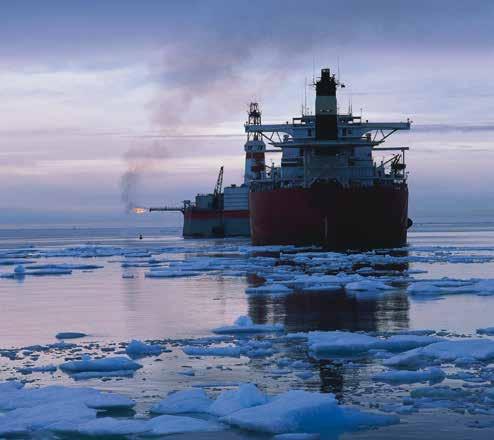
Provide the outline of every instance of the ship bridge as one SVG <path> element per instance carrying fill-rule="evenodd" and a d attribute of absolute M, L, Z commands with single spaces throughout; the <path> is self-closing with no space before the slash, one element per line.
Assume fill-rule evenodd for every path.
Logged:
<path fill-rule="evenodd" d="M 398 130 L 410 130 L 411 124 L 410 120 L 403 122 L 362 122 L 361 117 L 350 114 L 338 115 L 338 138 L 329 140 L 316 138 L 315 116 L 307 115 L 297 118 L 293 118 L 291 123 L 287 122 L 283 124 L 245 124 L 245 133 L 257 133 L 267 140 L 270 145 L 279 148 L 334 147 L 377 146 Z"/>

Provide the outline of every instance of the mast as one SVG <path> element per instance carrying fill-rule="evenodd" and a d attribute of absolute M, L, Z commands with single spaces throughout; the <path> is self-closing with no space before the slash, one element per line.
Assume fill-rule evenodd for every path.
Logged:
<path fill-rule="evenodd" d="M 262 138 L 262 132 L 247 132 L 247 140 L 244 147 L 245 153 L 245 165 L 244 184 L 249 184 L 252 180 L 256 180 L 265 178 L 265 158 L 266 146 Z M 245 126 L 262 126 L 261 115 L 258 102 L 251 102 L 249 107 L 248 116 L 248 120 Z"/>

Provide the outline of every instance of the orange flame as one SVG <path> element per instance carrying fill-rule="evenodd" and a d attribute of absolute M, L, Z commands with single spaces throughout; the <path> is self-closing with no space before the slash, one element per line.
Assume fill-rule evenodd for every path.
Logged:
<path fill-rule="evenodd" d="M 147 209 L 145 208 L 135 207 L 131 210 L 135 213 L 138 214 L 143 214 L 147 212 Z"/>

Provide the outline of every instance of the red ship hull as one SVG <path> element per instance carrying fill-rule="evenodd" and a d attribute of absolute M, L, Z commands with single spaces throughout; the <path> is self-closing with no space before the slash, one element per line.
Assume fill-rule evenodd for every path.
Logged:
<path fill-rule="evenodd" d="M 318 185 L 309 189 L 301 188 L 283 188 L 251 192 L 249 197 L 251 221 L 251 237 L 253 245 L 289 244 L 304 245 L 319 245 L 333 249 L 361 249 L 399 247 L 406 244 L 408 221 L 408 189 L 406 184 L 351 188 L 344 188 L 331 185 Z"/>

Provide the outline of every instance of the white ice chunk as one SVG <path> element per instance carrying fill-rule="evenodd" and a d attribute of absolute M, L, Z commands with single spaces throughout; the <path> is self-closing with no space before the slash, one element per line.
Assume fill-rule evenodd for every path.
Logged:
<path fill-rule="evenodd" d="M 120 356 L 113 357 L 98 359 L 92 359 L 88 357 L 82 360 L 72 361 L 67 362 L 60 365 L 60 369 L 68 373 L 91 372 L 119 371 L 124 370 L 136 370 L 143 367 L 139 364 L 126 357 Z"/>
<path fill-rule="evenodd" d="M 173 270 L 167 269 L 165 270 L 153 270 L 145 273 L 145 278 L 167 278 L 188 277 L 197 276 L 201 274 L 201 272 L 189 270 Z"/>
<path fill-rule="evenodd" d="M 285 434 L 278 434 L 273 437 L 274 440 L 318 440 L 320 437 L 319 433 L 287 433 Z"/>
<path fill-rule="evenodd" d="M 379 350 L 402 351 L 409 350 L 413 348 L 425 346 L 442 340 L 434 336 L 412 335 L 401 334 L 385 338 L 379 338 L 365 334 L 340 331 L 331 331 L 325 332 L 321 331 L 307 332 L 308 343 L 310 350 L 314 353 L 355 354 L 369 351 L 370 350 Z M 298 334 L 290 334 L 290 338 L 294 337 Z"/>
<path fill-rule="evenodd" d="M 45 430 L 49 430 L 51 425 L 63 423 L 66 424 L 77 424 L 96 418 L 96 410 L 89 408 L 83 403 L 79 401 L 57 401 L 34 406 L 18 408 L 4 414 L 0 419 L 0 436 L 9 436 L 29 433 L 30 431 Z"/>
<path fill-rule="evenodd" d="M 147 344 L 141 341 L 137 340 L 133 340 L 126 346 L 126 352 L 130 357 L 135 358 L 147 356 L 159 355 L 162 351 L 162 347 L 159 345 Z"/>
<path fill-rule="evenodd" d="M 484 328 L 480 328 L 475 331 L 479 334 L 494 336 L 494 327 L 488 327 Z"/>
<path fill-rule="evenodd" d="M 229 326 L 224 326 L 216 328 L 212 330 L 213 333 L 222 334 L 249 333 L 276 332 L 283 331 L 285 327 L 281 324 L 254 324 L 251 318 L 247 316 L 241 316 L 237 318 L 233 325 Z"/>
<path fill-rule="evenodd" d="M 255 287 L 251 287 L 247 288 L 245 292 L 248 294 L 289 294 L 293 292 L 293 290 L 282 284 L 266 284 L 261 286 Z"/>
<path fill-rule="evenodd" d="M 212 401 L 206 394 L 203 389 L 194 388 L 192 389 L 179 391 L 168 395 L 167 397 L 151 407 L 151 412 L 159 414 L 170 414 L 193 413 L 200 413 L 207 412 L 212 403 Z"/>
<path fill-rule="evenodd" d="M 88 407 L 96 409 L 130 408 L 134 406 L 135 402 L 125 396 L 114 393 L 104 393 L 92 388 L 76 388 L 60 386 L 50 386 L 39 388 L 24 388 L 16 389 L 11 386 L 5 389 L 0 387 L 0 405 L 0 410 L 11 410 L 19 408 L 33 407 L 54 402 L 80 402 Z"/>
<path fill-rule="evenodd" d="M 412 366 L 421 366 L 429 363 L 454 361 L 458 359 L 472 358 L 478 361 L 486 361 L 494 359 L 494 341 L 487 339 L 470 339 L 466 340 L 442 341 L 408 351 L 384 360 L 382 364 L 393 367 Z"/>
<path fill-rule="evenodd" d="M 119 419 L 108 417 L 103 417 L 78 425 L 72 430 L 82 435 L 102 437 L 107 436 L 126 436 L 146 433 L 151 430 L 148 421 L 144 420 L 128 419 Z M 73 431 L 68 428 L 63 429 L 61 426 L 56 429 L 62 431 Z"/>
<path fill-rule="evenodd" d="M 209 412 L 214 415 L 219 416 L 225 416 L 239 410 L 267 403 L 268 399 L 254 384 L 247 383 L 245 384 L 240 384 L 237 390 L 227 390 L 221 393 L 210 407 Z"/>
<path fill-rule="evenodd" d="M 55 335 L 55 337 L 58 339 L 69 339 L 82 338 L 86 336 L 87 336 L 87 334 L 80 332 L 61 332 Z"/>
<path fill-rule="evenodd" d="M 400 334 L 391 336 L 385 339 L 381 339 L 377 344 L 376 348 L 381 349 L 392 351 L 405 351 L 413 349 L 419 347 L 426 346 L 430 344 L 438 342 L 443 341 L 443 339 L 434 336 L 411 334 Z"/>
<path fill-rule="evenodd" d="M 326 332 L 318 331 L 308 332 L 308 342 L 310 350 L 315 353 L 330 353 L 349 354 L 363 352 L 367 351 L 375 346 L 379 341 L 377 338 L 363 334 L 340 331 L 332 331 Z"/>
<path fill-rule="evenodd" d="M 94 379 L 116 377 L 131 377 L 135 374 L 135 370 L 110 370 L 108 371 L 87 371 L 76 373 L 70 373 L 70 377 L 76 381 Z"/>
<path fill-rule="evenodd" d="M 308 433 L 323 432 L 333 429 L 354 429 L 364 426 L 377 426 L 395 423 L 399 421 L 398 417 L 364 413 L 355 410 L 340 407 L 332 394 L 324 394 L 294 390 L 282 394 L 274 398 L 266 404 L 240 410 L 222 418 L 220 420 L 229 424 L 245 429 L 275 434 L 304 432 Z"/>
<path fill-rule="evenodd" d="M 374 280 L 366 279 L 366 280 L 354 282 L 351 282 L 345 285 L 345 289 L 348 291 L 369 291 L 394 290 L 394 288 L 378 280 Z"/>
<path fill-rule="evenodd" d="M 29 374 L 39 372 L 53 372 L 57 370 L 57 367 L 54 365 L 43 365 L 45 366 L 29 367 L 21 367 L 17 369 L 20 373 L 25 374 Z"/>
<path fill-rule="evenodd" d="M 181 349 L 185 352 L 184 353 L 190 356 L 217 356 L 234 357 L 238 357 L 242 354 L 242 350 L 240 347 L 232 346 L 208 347 L 197 347 L 188 345 L 190 346 L 185 346 Z"/>
<path fill-rule="evenodd" d="M 209 432 L 220 431 L 224 429 L 224 427 L 217 423 L 189 417 L 169 415 L 163 415 L 154 418 L 148 421 L 148 427 L 151 428 L 147 435 L 164 435 L 194 432 Z"/>
<path fill-rule="evenodd" d="M 443 370 L 435 367 L 420 371 L 408 371 L 406 370 L 390 371 L 383 372 L 373 376 L 373 380 L 393 384 L 406 384 L 420 382 L 427 382 L 427 381 L 435 383 L 441 382 L 446 376 Z"/>

